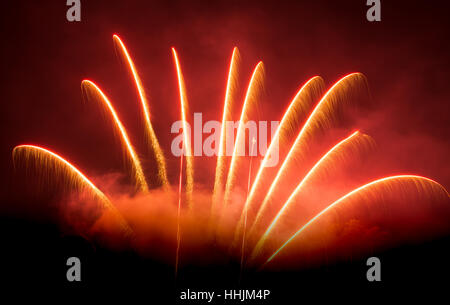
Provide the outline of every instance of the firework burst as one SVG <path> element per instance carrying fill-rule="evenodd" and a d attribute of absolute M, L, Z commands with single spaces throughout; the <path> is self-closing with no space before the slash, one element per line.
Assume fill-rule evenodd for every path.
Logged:
<path fill-rule="evenodd" d="M 382 223 L 395 232 L 403 232 L 396 221 L 385 223 L 387 215 L 402 205 L 409 196 L 424 199 L 415 206 L 402 206 L 401 210 L 408 213 L 425 211 L 434 217 L 449 220 L 449 195 L 443 187 L 429 178 L 413 175 L 396 175 L 372 181 L 331 200 L 323 200 L 318 196 L 311 196 L 311 189 L 320 184 L 324 177 L 345 169 L 348 164 L 370 152 L 374 146 L 374 140 L 361 132 L 356 131 L 330 148 L 310 166 L 306 166 L 314 140 L 335 127 L 340 113 L 351 103 L 368 97 L 367 79 L 360 73 L 352 73 L 340 79 L 324 94 L 324 81 L 318 76 L 312 78 L 299 89 L 286 110 L 267 150 L 252 178 L 252 159 L 241 158 L 246 138 L 244 125 L 259 102 L 264 73 L 262 61 L 256 65 L 250 78 L 241 111 L 231 161 L 227 163 L 225 158 L 226 130 L 222 128 L 218 145 L 218 154 L 215 168 L 213 190 L 205 193 L 194 189 L 194 162 L 188 130 L 189 112 L 188 102 L 182 69 L 176 50 L 172 49 L 178 84 L 183 135 L 183 153 L 180 157 L 178 186 L 172 187 L 168 179 L 166 160 L 151 122 L 150 107 L 131 56 L 119 36 L 114 35 L 113 40 L 128 66 L 137 89 L 145 125 L 145 130 L 157 169 L 157 185 L 150 189 L 141 162 L 112 103 L 98 86 L 90 80 L 82 81 L 82 90 L 88 98 L 96 97 L 110 118 L 122 145 L 137 192 L 134 196 L 146 199 L 139 203 L 152 205 L 147 222 L 158 219 L 163 224 L 156 230 L 150 230 L 152 234 L 174 230 L 176 234 L 162 234 L 159 239 L 175 240 L 175 273 L 184 257 L 195 256 L 196 251 L 205 257 L 211 243 L 241 263 L 241 267 L 270 267 L 272 263 L 290 266 L 295 264 L 295 257 L 303 257 L 324 249 L 317 241 L 330 240 L 330 244 L 336 240 L 337 227 L 345 225 L 348 220 L 367 220 L 364 224 Z M 124 208 L 116 197 L 110 199 L 97 186 L 72 164 L 52 151 L 33 145 L 18 145 L 13 150 L 13 162 L 31 167 L 32 162 L 43 178 L 52 176 L 62 181 L 71 192 L 88 194 L 93 201 L 98 202 L 117 216 L 118 223 L 135 249 L 139 249 L 139 241 L 149 230 L 142 230 L 131 215 L 130 207 Z M 236 102 L 237 71 L 239 59 L 238 49 L 234 48 L 230 61 L 222 115 L 222 126 L 232 118 L 231 108 Z M 242 164 L 249 161 L 250 165 L 246 180 L 246 195 L 241 201 L 233 195 L 239 183 Z M 269 157 L 279 152 L 280 166 L 268 167 Z M 417 231 L 430 222 L 418 221 L 415 227 L 408 226 Z M 444 205 L 426 205 L 422 202 L 444 202 Z M 388 200 L 393 206 L 382 205 Z M 182 209 L 184 200 L 188 208 Z M 155 195 L 161 189 L 161 195 Z"/>

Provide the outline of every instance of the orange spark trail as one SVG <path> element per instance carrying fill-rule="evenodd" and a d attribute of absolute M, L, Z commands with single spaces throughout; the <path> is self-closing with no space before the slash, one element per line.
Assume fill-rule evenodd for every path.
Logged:
<path fill-rule="evenodd" d="M 150 112 L 148 107 L 148 103 L 145 97 L 145 93 L 140 79 L 134 64 L 124 44 L 121 39 L 117 35 L 113 35 L 113 40 L 119 45 L 122 52 L 127 61 L 129 67 L 134 79 L 136 87 L 137 88 L 141 103 L 146 127 L 147 136 L 150 141 L 151 146 L 154 153 L 158 168 L 158 174 L 159 182 L 166 188 L 169 184 L 166 171 L 166 165 L 163 153 L 151 123 L 150 116 Z"/>
<path fill-rule="evenodd" d="M 16 163 L 19 156 L 22 155 L 26 161 L 32 157 L 42 165 L 41 167 L 53 170 L 57 173 L 59 172 L 68 177 L 71 184 L 81 192 L 87 190 L 92 197 L 98 199 L 104 207 L 112 211 L 116 215 L 126 233 L 129 234 L 133 231 L 131 229 L 117 210 L 111 203 L 107 196 L 96 187 L 84 174 L 68 161 L 54 152 L 39 146 L 26 144 L 16 146 L 13 150 L 13 162 Z"/>
<path fill-rule="evenodd" d="M 180 222 L 181 205 L 182 191 L 182 179 L 183 159 L 183 155 L 181 155 L 180 158 L 180 164 L 179 185 L 179 198 L 177 210 L 177 234 L 176 239 L 177 239 L 175 268 L 175 279 L 177 278 L 179 261 L 179 253 L 181 241 Z"/>
<path fill-rule="evenodd" d="M 222 126 L 220 139 L 219 146 L 215 175 L 215 179 L 213 192 L 212 213 L 214 213 L 216 204 L 218 200 L 218 194 L 223 191 L 223 183 L 225 167 L 224 160 L 224 151 L 226 136 L 226 131 L 225 127 L 226 121 L 230 120 L 230 115 L 232 103 L 232 96 L 233 90 L 236 86 L 237 78 L 237 67 L 239 55 L 238 48 L 234 47 L 230 63 L 227 83 L 224 103 L 222 121 Z"/>
<path fill-rule="evenodd" d="M 327 105 L 336 102 L 334 94 L 336 90 L 342 87 L 348 86 L 349 83 L 360 78 L 365 79 L 361 73 L 352 73 L 338 80 L 326 93 L 314 109 L 302 128 L 297 137 L 288 154 L 283 162 L 264 199 L 258 212 L 256 219 L 258 219 L 261 215 L 260 211 L 264 209 L 277 186 L 281 176 L 285 173 L 285 171 L 296 155 L 299 155 L 298 148 L 301 145 L 308 132 L 311 133 L 313 129 L 323 124 L 325 125 L 328 118 L 328 112 L 332 109 L 332 105 Z"/>
<path fill-rule="evenodd" d="M 337 144 L 332 148 L 318 161 L 301 181 L 284 204 L 257 243 L 255 249 L 253 250 L 252 257 L 256 257 L 262 247 L 267 239 L 268 236 L 277 223 L 281 216 L 285 213 L 287 209 L 291 204 L 296 196 L 300 191 L 305 183 L 317 170 L 320 167 L 329 159 L 332 154 L 336 152 L 347 143 L 351 142 L 359 133 L 359 131 L 356 131 L 348 137 Z M 257 224 L 258 218 L 253 225 L 252 229 L 249 231 L 253 231 L 253 229 Z M 265 211 L 261 210 L 261 214 Z"/>
<path fill-rule="evenodd" d="M 252 103 L 252 101 L 255 97 L 259 88 L 261 84 L 264 70 L 262 61 L 260 61 L 255 68 L 253 72 L 249 83 L 242 110 L 237 133 L 235 144 L 228 174 L 226 183 L 225 194 L 225 204 L 227 204 L 228 199 L 236 178 L 235 174 L 237 159 L 237 152 L 239 147 L 244 144 L 245 139 L 245 135 L 243 131 L 243 127 L 247 118 L 247 113 Z"/>
<path fill-rule="evenodd" d="M 191 151 L 191 147 L 190 136 L 187 131 L 187 116 L 188 102 L 186 96 L 186 92 L 182 73 L 180 65 L 177 54 L 175 48 L 172 48 L 173 57 L 177 72 L 178 83 L 181 107 L 181 116 L 183 124 L 184 146 L 185 150 L 186 162 L 186 188 L 187 202 L 190 209 L 192 206 L 192 194 L 194 182 L 193 173 L 193 156 Z"/>
<path fill-rule="evenodd" d="M 89 80 L 82 80 L 82 87 L 91 87 L 100 95 L 101 99 L 108 110 L 112 117 L 116 127 L 119 131 L 125 148 L 129 155 L 133 170 L 134 177 L 139 190 L 144 191 L 148 191 L 148 186 L 146 182 L 145 178 L 140 162 L 128 137 L 127 133 L 118 116 L 114 108 L 104 93 L 100 89 L 96 84 Z"/>
<path fill-rule="evenodd" d="M 260 185 L 261 179 L 264 175 L 264 171 L 269 158 L 281 141 L 279 140 L 288 136 L 292 123 L 299 119 L 304 112 L 305 112 L 315 95 L 315 91 L 321 91 L 324 84 L 323 78 L 316 76 L 307 81 L 299 90 L 291 102 L 288 108 L 285 112 L 275 133 L 271 141 L 268 149 L 260 165 L 248 197 L 243 208 L 247 209 L 251 208 L 253 198 L 257 190 Z M 242 213 L 238 228 L 241 227 L 243 219 L 243 215 Z M 239 233 L 237 229 L 236 234 Z"/>
<path fill-rule="evenodd" d="M 379 179 L 366 184 L 348 193 L 328 206 L 310 220 L 304 225 L 294 234 L 280 247 L 270 256 L 264 264 L 263 267 L 268 263 L 274 259 L 286 246 L 320 217 L 332 209 L 340 203 L 342 203 L 346 199 L 357 193 L 365 191 L 376 185 L 395 181 L 402 180 L 417 180 L 418 183 L 425 181 L 430 182 L 438 186 L 447 193 L 447 197 L 449 195 L 445 188 L 435 181 L 431 179 L 422 176 L 412 175 L 399 175 L 397 176 L 392 176 Z"/>

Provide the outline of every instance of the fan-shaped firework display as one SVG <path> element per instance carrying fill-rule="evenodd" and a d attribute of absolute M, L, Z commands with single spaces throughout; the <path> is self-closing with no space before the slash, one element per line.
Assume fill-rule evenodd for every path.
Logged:
<path fill-rule="evenodd" d="M 119 36 L 114 35 L 113 40 L 134 81 L 138 94 L 150 156 L 156 170 L 147 172 L 118 113 L 105 92 L 91 80 L 83 80 L 81 86 L 84 97 L 89 101 L 97 101 L 111 120 L 125 156 L 125 162 L 135 187 L 131 195 L 103 192 L 73 164 L 55 152 L 40 146 L 27 144 L 16 146 L 13 151 L 14 165 L 37 171 L 44 186 L 54 183 L 72 195 L 76 193 L 76 202 L 98 212 L 92 223 L 79 229 L 86 235 L 91 237 L 106 236 L 126 247 L 130 247 L 142 255 L 173 263 L 176 270 L 181 266 L 193 263 L 239 262 L 242 268 L 290 268 L 321 264 L 325 258 L 339 259 L 413 240 L 433 237 L 448 233 L 450 216 L 450 198 L 444 187 L 429 178 L 407 174 L 379 177 L 365 183 L 344 188 L 337 186 L 342 173 L 351 168 L 357 168 L 376 147 L 375 140 L 360 131 L 352 131 L 343 139 L 329 146 L 316 158 L 317 144 L 324 146 L 322 139 L 338 125 L 341 115 L 347 108 L 370 99 L 366 77 L 360 73 L 349 74 L 339 80 L 325 92 L 325 84 L 321 77 L 313 77 L 302 86 L 287 107 L 262 158 L 253 155 L 256 141 L 246 134 L 246 123 L 256 119 L 264 80 L 264 67 L 262 61 L 258 63 L 251 74 L 242 104 L 238 103 L 237 85 L 239 81 L 238 68 L 239 53 L 237 47 L 232 51 L 224 97 L 222 127 L 233 118 L 232 110 L 235 105 L 242 105 L 235 140 L 230 148 L 228 141 L 229 135 L 225 127 L 221 129 L 215 168 L 213 188 L 208 190 L 194 181 L 195 161 L 191 139 L 188 129 L 190 114 L 181 61 L 174 47 L 172 51 L 178 85 L 183 135 L 179 169 L 169 167 L 151 121 L 154 114 L 131 56 Z M 179 170 L 178 181 L 170 184 L 168 170 Z M 279 157 L 278 165 L 268 164 L 274 155 Z M 238 152 L 250 151 L 248 157 Z M 246 148 L 247 137 L 251 145 Z"/>

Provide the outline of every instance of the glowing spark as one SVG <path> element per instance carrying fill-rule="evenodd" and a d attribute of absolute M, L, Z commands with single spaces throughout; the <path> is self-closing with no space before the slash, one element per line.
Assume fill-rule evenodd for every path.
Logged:
<path fill-rule="evenodd" d="M 228 77 L 223 110 L 222 122 L 221 137 L 220 135 L 219 150 L 217 160 L 215 175 L 215 180 L 213 194 L 213 198 L 212 211 L 214 214 L 215 206 L 217 201 L 218 193 L 221 193 L 223 190 L 223 183 L 225 162 L 224 161 L 224 150 L 226 138 L 226 132 L 225 123 L 230 119 L 230 115 L 232 103 L 232 92 L 235 86 L 237 79 L 237 73 L 236 73 L 239 54 L 237 47 L 234 47 L 230 63 Z"/>
<path fill-rule="evenodd" d="M 145 178 L 139 159 L 136 154 L 132 145 L 131 144 L 126 131 L 119 118 L 114 108 L 104 93 L 100 89 L 96 84 L 89 80 L 82 80 L 82 87 L 91 87 L 100 95 L 101 99 L 108 110 L 112 117 L 116 127 L 119 131 L 123 142 L 125 147 L 128 152 L 132 166 L 135 180 L 139 189 L 142 191 L 147 191 L 148 187 Z"/>
<path fill-rule="evenodd" d="M 121 39 L 117 35 L 113 35 L 113 40 L 119 45 L 121 50 L 127 61 L 129 67 L 134 79 L 136 87 L 138 91 L 141 103 L 146 126 L 147 137 L 150 141 L 151 146 L 154 153 L 158 168 L 158 177 L 162 186 L 167 187 L 169 184 L 166 171 L 166 165 L 163 153 L 151 123 L 150 117 L 150 113 L 142 84 L 136 69 L 132 60 L 124 44 Z"/>
<path fill-rule="evenodd" d="M 285 171 L 294 158 L 294 156 L 298 157 L 299 151 L 298 153 L 299 146 L 301 149 L 301 144 L 305 142 L 304 140 L 307 134 L 312 132 L 312 129 L 316 128 L 322 124 L 327 124 L 326 120 L 328 119 L 329 112 L 332 108 L 333 102 L 336 102 L 335 92 L 340 88 L 347 86 L 353 81 L 362 78 L 364 79 L 362 74 L 358 73 L 352 73 L 342 78 L 333 85 L 326 93 L 314 109 L 302 128 L 297 137 L 288 154 L 282 164 L 265 197 L 256 217 L 256 222 L 260 216 L 261 218 L 261 212 L 267 204 L 278 184 L 281 177 L 285 172 Z"/>
<path fill-rule="evenodd" d="M 186 190 L 187 200 L 189 208 L 191 208 L 192 200 L 192 194 L 194 182 L 193 173 L 193 156 L 191 150 L 190 136 L 187 131 L 187 113 L 188 105 L 182 72 L 178 58 L 175 48 L 172 49 L 173 56 L 177 72 L 178 83 L 181 107 L 181 116 L 183 124 L 184 148 L 183 152 L 186 152 Z"/>
<path fill-rule="evenodd" d="M 257 90 L 262 80 L 263 74 L 263 63 L 260 61 L 255 68 L 249 83 L 242 110 L 237 133 L 233 154 L 231 161 L 227 179 L 226 183 L 225 196 L 225 204 L 227 204 L 228 198 L 234 184 L 236 177 L 235 175 L 237 150 L 238 150 L 239 146 L 243 144 L 245 137 L 243 130 L 244 125 L 247 118 L 247 114 L 251 105 L 250 99 L 251 100 L 257 95 Z"/>
<path fill-rule="evenodd" d="M 418 180 L 419 182 L 423 181 L 427 181 L 432 183 L 438 186 L 446 192 L 447 196 L 449 195 L 447 191 L 440 184 L 433 180 L 425 177 L 414 175 L 399 175 L 397 176 L 392 176 L 379 179 L 366 184 L 348 193 L 328 206 L 328 207 L 324 209 L 305 224 L 268 258 L 264 265 L 268 263 L 274 259 L 286 246 L 320 217 L 342 202 L 346 199 L 353 195 L 366 190 L 378 184 L 390 182 L 397 180 L 407 179 Z"/>
<path fill-rule="evenodd" d="M 131 234 L 132 230 L 125 221 L 117 210 L 111 203 L 107 196 L 102 192 L 78 169 L 68 161 L 54 152 L 39 146 L 26 144 L 16 146 L 13 150 L 13 161 L 17 163 L 17 158 L 22 155 L 26 161 L 33 158 L 42 165 L 41 167 L 53 170 L 58 177 L 60 174 L 68 177 L 69 181 L 73 186 L 76 189 L 80 192 L 88 191 L 88 194 L 99 201 L 105 208 L 110 210 L 117 216 L 122 228 L 127 234 Z"/>
<path fill-rule="evenodd" d="M 328 160 L 332 154 L 336 152 L 347 143 L 351 142 L 360 132 L 356 131 L 348 137 L 337 144 L 326 153 L 312 168 L 308 173 L 301 181 L 284 204 L 257 243 L 256 247 L 253 251 L 252 257 L 255 257 L 257 255 L 264 244 L 268 236 L 277 223 L 281 216 L 284 214 L 304 185 L 305 183 L 317 170 L 319 168 Z M 253 226 L 254 228 L 257 224 L 256 220 Z M 262 210 L 261 214 L 264 212 Z"/>

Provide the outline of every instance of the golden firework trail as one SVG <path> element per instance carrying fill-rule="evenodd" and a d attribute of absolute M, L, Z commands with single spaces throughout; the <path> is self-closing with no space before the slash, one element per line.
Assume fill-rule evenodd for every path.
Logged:
<path fill-rule="evenodd" d="M 260 61 L 256 66 L 252 74 L 247 90 L 242 109 L 235 143 L 232 157 L 230 165 L 226 182 L 224 201 L 226 206 L 236 178 L 235 173 L 237 162 L 238 149 L 244 145 L 245 138 L 244 129 L 244 125 L 248 118 L 248 113 L 251 107 L 256 101 L 256 97 L 262 85 L 263 78 L 264 68 L 262 61 Z"/>
<path fill-rule="evenodd" d="M 175 48 L 172 48 L 172 51 L 177 73 L 178 85 L 179 89 L 181 113 L 181 117 L 183 125 L 184 145 L 183 145 L 186 158 L 186 190 L 187 202 L 190 209 L 192 206 L 192 195 L 194 183 L 193 162 L 193 157 L 191 149 L 190 135 L 188 133 L 187 120 L 188 104 L 184 82 L 180 64 L 178 58 Z"/>
<path fill-rule="evenodd" d="M 69 184 L 79 192 L 82 193 L 86 193 L 99 202 L 107 209 L 113 212 L 117 216 L 123 230 L 128 234 L 132 233 L 131 229 L 117 210 L 111 203 L 105 194 L 101 191 L 78 169 L 68 161 L 59 155 L 45 148 L 34 145 L 25 144 L 16 146 L 13 150 L 13 162 L 16 163 L 21 156 L 27 163 L 31 159 L 37 160 L 35 161 L 42 166 L 39 167 L 53 171 L 53 174 L 59 177 L 62 176 L 68 178 Z"/>
<path fill-rule="evenodd" d="M 218 197 L 222 196 L 223 189 L 225 170 L 225 154 L 226 132 L 225 123 L 231 119 L 231 113 L 233 98 L 233 92 L 237 85 L 237 67 L 239 59 L 239 52 L 237 47 L 235 47 L 231 57 L 228 76 L 225 95 L 222 119 L 222 124 L 217 161 L 215 173 L 215 179 L 213 192 L 212 213 L 215 214 L 216 204 L 217 206 Z"/>
<path fill-rule="evenodd" d="M 281 178 L 284 174 L 289 165 L 297 159 L 303 154 L 302 149 L 305 148 L 307 140 L 311 136 L 315 129 L 318 129 L 326 127 L 330 125 L 335 104 L 340 103 L 339 94 L 346 93 L 346 89 L 348 89 L 356 82 L 361 82 L 366 83 L 365 77 L 360 73 L 352 73 L 346 76 L 345 76 L 335 83 L 325 94 L 314 109 L 300 131 L 295 141 L 277 173 L 276 177 L 272 182 L 268 191 L 259 210 L 255 221 L 257 221 L 261 214 L 260 212 L 265 209 L 265 207 L 271 198 L 275 189 L 276 189 Z"/>
<path fill-rule="evenodd" d="M 252 253 L 252 257 L 256 257 L 263 246 L 269 235 L 277 224 L 280 218 L 285 215 L 290 205 L 294 203 L 294 200 L 300 192 L 304 186 L 310 179 L 313 176 L 322 168 L 326 168 L 328 163 L 336 161 L 333 157 L 337 154 L 344 154 L 346 149 L 348 149 L 348 145 L 356 145 L 360 144 L 358 137 L 362 137 L 363 139 L 367 139 L 368 137 L 362 134 L 358 130 L 346 138 L 338 143 L 322 156 L 318 162 L 314 165 L 301 181 L 283 205 L 257 243 Z M 255 228 L 258 225 L 259 217 L 254 223 L 250 232 L 253 232 Z M 261 209 L 261 215 L 265 212 Z"/>
<path fill-rule="evenodd" d="M 130 70 L 133 76 L 134 81 L 138 92 L 141 103 L 145 123 L 147 139 L 150 141 L 150 144 L 156 160 L 158 169 L 158 176 L 159 182 L 163 187 L 167 188 L 169 184 L 167 176 L 165 158 L 153 128 L 150 117 L 150 113 L 148 104 L 142 84 L 132 59 L 128 52 L 126 47 L 118 35 L 113 35 L 113 40 L 119 47 L 127 61 Z"/>
<path fill-rule="evenodd" d="M 100 97 L 104 105 L 108 110 L 113 119 L 113 121 L 120 134 L 125 148 L 128 153 L 130 162 L 132 166 L 134 178 L 137 186 L 139 190 L 144 192 L 148 190 L 148 186 L 139 160 L 129 139 L 126 131 L 109 99 L 106 96 L 96 84 L 89 80 L 82 80 L 82 88 L 86 90 L 90 87 L 95 90 Z"/>
<path fill-rule="evenodd" d="M 296 132 L 301 119 L 314 101 L 323 92 L 325 85 L 323 80 L 320 76 L 315 76 L 308 80 L 298 91 L 286 110 L 274 135 L 270 143 L 266 153 L 260 165 L 254 181 L 251 187 L 250 192 L 243 208 L 249 211 L 252 207 L 253 200 L 257 190 L 260 190 L 260 183 L 267 169 L 266 165 L 270 157 L 274 152 L 278 145 L 288 142 L 287 140 L 293 132 Z M 241 232 L 239 230 L 242 226 L 243 218 L 243 214 L 242 213 L 237 229 L 235 238 L 237 238 Z M 249 219 L 251 224 L 253 219 Z M 245 216 L 249 217 L 250 215 Z"/>
<path fill-rule="evenodd" d="M 387 185 L 404 180 L 412 180 L 417 185 L 423 186 L 424 183 L 430 183 L 438 187 L 442 190 L 449 196 L 448 192 L 446 191 L 444 187 L 435 181 L 431 179 L 422 176 L 412 175 L 397 175 L 383 178 L 373 181 L 353 190 L 332 203 L 311 219 L 297 231 L 280 247 L 270 256 L 264 264 L 263 267 L 270 262 L 290 243 L 298 236 L 314 223 L 315 221 L 338 205 L 344 202 L 348 199 L 357 194 L 360 194 L 367 191 L 370 191 L 370 189 L 380 185 Z"/>

